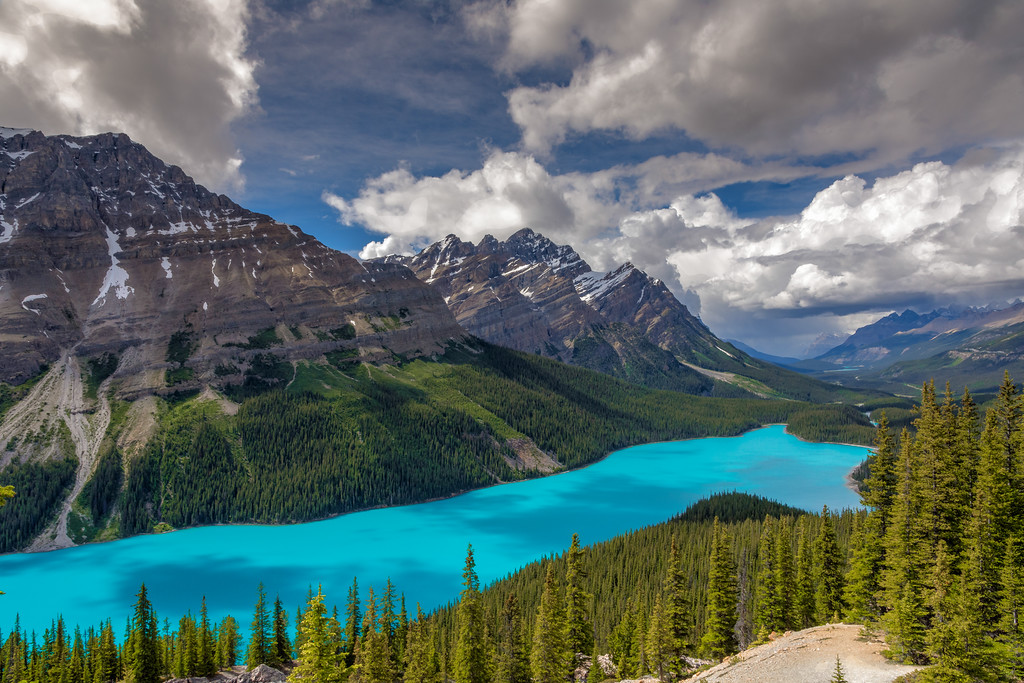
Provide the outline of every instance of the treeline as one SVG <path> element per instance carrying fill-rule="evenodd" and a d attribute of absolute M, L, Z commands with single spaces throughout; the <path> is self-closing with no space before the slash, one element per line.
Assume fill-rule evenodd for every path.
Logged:
<path fill-rule="evenodd" d="M 849 427 L 862 428 L 867 420 L 857 411 L 837 405 L 817 406 L 788 401 L 697 398 L 677 392 L 646 389 L 590 371 L 493 346 L 482 346 L 478 354 L 454 353 L 443 362 L 416 361 L 393 369 L 352 364 L 345 375 L 326 367 L 304 366 L 295 380 L 305 391 L 264 391 L 244 401 L 235 417 L 224 416 L 212 403 L 187 401 L 172 407 L 144 454 L 128 465 L 120 507 L 120 532 L 125 535 L 147 532 L 160 522 L 179 527 L 225 522 L 286 522 L 305 521 L 365 508 L 420 502 L 495 483 L 535 476 L 540 472 L 521 469 L 508 439 L 529 439 L 566 469 L 586 465 L 617 449 L 641 443 L 696 437 L 735 435 L 767 423 L 795 421 L 794 432 L 805 438 L 856 440 Z M 92 513 L 107 514 L 116 474 L 103 459 L 89 486 Z"/>
<path fill-rule="evenodd" d="M 9 552 L 23 548 L 47 526 L 74 480 L 77 463 L 76 459 L 70 457 L 60 460 L 54 460 L 41 463 L 12 463 L 3 470 L 3 483 L 14 488 L 17 493 L 0 511 L 0 552 Z"/>

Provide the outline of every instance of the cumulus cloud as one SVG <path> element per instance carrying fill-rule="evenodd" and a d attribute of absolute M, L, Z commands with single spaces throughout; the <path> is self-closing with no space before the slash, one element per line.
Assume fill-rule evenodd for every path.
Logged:
<path fill-rule="evenodd" d="M 221 191 L 242 189 L 241 155 L 232 143 L 228 125 L 256 103 L 255 62 L 245 55 L 247 10 L 245 0 L 91 0 L 4 0 L 0 7 L 0 124 L 35 128 L 50 133 L 90 134 L 107 131 L 124 131 L 170 163 L 178 164 L 201 182 Z"/>
<path fill-rule="evenodd" d="M 1024 119 L 1018 115 L 1024 105 L 1024 58 L 1018 46 L 1024 24 L 1024 4 L 1011 0 L 978 3 L 967 0 L 908 0 L 901 2 L 790 0 L 691 2 L 592 0 L 521 0 L 506 7 L 503 2 L 485 12 L 474 5 L 475 23 L 505 29 L 508 43 L 499 67 L 514 73 L 557 63 L 572 70 L 569 82 L 541 82 L 514 88 L 507 94 L 510 113 L 522 130 L 524 148 L 543 154 L 573 134 L 609 129 L 639 139 L 664 130 L 679 130 L 716 148 L 741 149 L 753 155 L 793 154 L 806 156 L 848 153 L 896 160 L 921 149 L 931 153 L 952 147 L 1024 135 Z M 503 11 L 503 24 L 493 16 Z"/>
<path fill-rule="evenodd" d="M 480 170 L 419 178 L 401 168 L 370 181 L 358 197 L 350 201 L 325 192 L 324 198 L 350 223 L 359 223 L 386 236 L 362 250 L 364 259 L 391 253 L 411 253 L 450 232 L 474 241 L 489 233 L 501 238 L 527 225 L 558 242 L 571 244 L 599 271 L 630 261 L 667 283 L 689 306 L 699 297 L 701 314 L 714 331 L 779 349 L 776 337 L 799 335 L 805 340 L 822 331 L 847 331 L 873 317 L 901 308 L 983 303 L 1019 296 L 1024 284 L 1024 142 L 974 150 L 953 165 L 934 160 L 871 183 L 852 174 L 825 187 L 797 216 L 756 220 L 738 216 L 714 194 L 681 190 L 699 183 L 675 163 L 658 160 L 587 174 L 551 175 L 535 158 L 519 152 L 493 152 Z M 712 157 L 705 163 L 742 177 L 801 172 L 797 169 L 731 166 Z M 656 207 L 660 197 L 676 188 L 678 195 L 666 206 Z M 698 166 L 693 177 L 702 175 L 698 156 L 681 155 Z"/>

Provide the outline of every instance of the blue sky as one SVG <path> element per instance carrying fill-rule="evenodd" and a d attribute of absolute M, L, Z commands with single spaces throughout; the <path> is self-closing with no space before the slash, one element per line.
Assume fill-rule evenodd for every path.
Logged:
<path fill-rule="evenodd" d="M 1021 295 L 1024 221 L 1024 50 L 1024 4 L 1016 0 L 905 0 L 895 4 L 860 0 L 471 0 L 425 1 L 117 0 L 3 0 L 0 14 L 0 124 L 78 135 L 120 129 L 207 185 L 251 208 L 297 225 L 332 247 L 363 257 L 414 251 L 451 232 L 475 242 L 488 232 L 500 238 L 527 226 L 574 247 L 599 271 L 628 260 L 662 280 L 721 336 L 737 338 L 769 352 L 794 355 L 821 333 L 847 332 L 893 310 L 1009 301 Z"/>

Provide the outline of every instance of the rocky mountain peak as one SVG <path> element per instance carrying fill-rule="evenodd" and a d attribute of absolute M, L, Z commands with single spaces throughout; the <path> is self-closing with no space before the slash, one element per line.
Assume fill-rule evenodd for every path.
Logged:
<path fill-rule="evenodd" d="M 400 266 L 383 263 L 364 264 L 328 248 L 298 228 L 248 210 L 194 182 L 180 167 L 168 165 L 122 133 L 75 137 L 5 129 L 0 137 L 0 323 L 5 353 L 0 362 L 0 381 L 20 381 L 68 351 L 83 357 L 108 352 L 132 358 L 136 366 L 130 374 L 138 392 L 163 388 L 171 337 L 190 339 L 184 357 L 178 358 L 178 377 L 223 381 L 245 372 L 251 336 L 280 327 L 291 330 L 274 334 L 288 359 L 322 354 L 340 341 L 366 352 L 368 361 L 400 354 L 432 353 L 463 333 L 438 295 Z"/>

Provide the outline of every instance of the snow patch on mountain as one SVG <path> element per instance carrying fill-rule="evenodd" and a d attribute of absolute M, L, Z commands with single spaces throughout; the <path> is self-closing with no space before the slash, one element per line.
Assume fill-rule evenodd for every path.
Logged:
<path fill-rule="evenodd" d="M 173 275 L 172 274 L 171 265 L 170 261 L 168 257 L 163 257 L 161 260 L 161 265 L 164 270 L 166 275 L 166 279 L 172 279 Z"/>
<path fill-rule="evenodd" d="M 108 253 L 111 259 L 111 265 L 106 272 L 99 293 L 91 305 L 102 305 L 106 303 L 106 295 L 112 287 L 117 298 L 123 300 L 133 293 L 134 289 L 126 283 L 130 276 L 124 268 L 120 266 L 116 254 L 121 251 L 116 234 L 107 226 L 106 231 L 106 240 L 108 247 Z"/>
<path fill-rule="evenodd" d="M 590 304 L 601 299 L 625 281 L 635 269 L 631 264 L 627 263 L 611 273 L 588 272 L 578 276 L 573 280 L 577 293 L 584 302 Z"/>
<path fill-rule="evenodd" d="M 36 309 L 28 307 L 26 304 L 33 301 L 44 299 L 48 298 L 46 293 L 41 294 L 37 294 L 29 295 L 24 298 L 21 303 L 22 307 L 27 311 L 33 312 L 37 315 L 40 315 L 40 312 Z"/>

